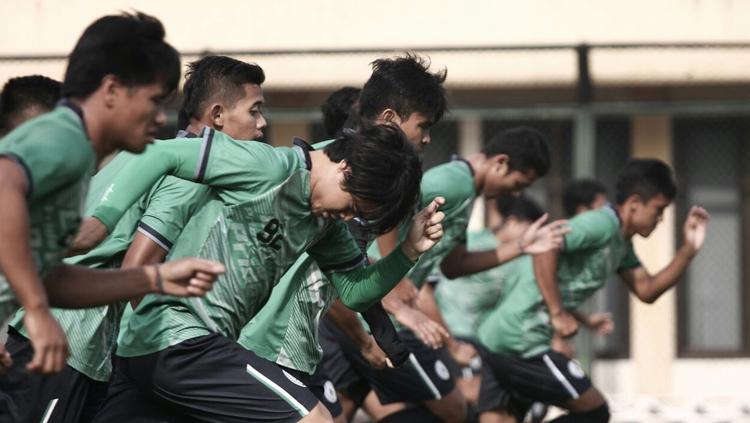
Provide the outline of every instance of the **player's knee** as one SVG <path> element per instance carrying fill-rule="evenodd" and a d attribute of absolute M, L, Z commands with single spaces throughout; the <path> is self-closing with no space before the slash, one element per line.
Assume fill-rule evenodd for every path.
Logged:
<path fill-rule="evenodd" d="M 298 422 L 303 423 L 334 423 L 333 418 L 327 408 L 319 401 L 316 406 L 303 418 Z"/>

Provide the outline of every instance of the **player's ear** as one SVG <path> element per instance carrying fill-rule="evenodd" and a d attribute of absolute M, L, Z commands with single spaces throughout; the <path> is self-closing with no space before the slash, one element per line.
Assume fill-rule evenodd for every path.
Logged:
<path fill-rule="evenodd" d="M 390 123 L 397 125 L 399 125 L 402 123 L 400 118 L 398 114 L 392 108 L 387 108 L 381 112 L 378 116 L 376 120 L 377 124 Z"/>
<path fill-rule="evenodd" d="M 209 118 L 214 128 L 218 129 L 220 130 L 224 125 L 224 110 L 223 106 L 219 103 L 214 103 L 210 108 L 208 112 L 209 114 Z"/>

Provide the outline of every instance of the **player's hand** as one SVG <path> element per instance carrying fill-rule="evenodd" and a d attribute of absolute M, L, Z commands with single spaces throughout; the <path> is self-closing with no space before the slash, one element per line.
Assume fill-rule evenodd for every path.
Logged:
<path fill-rule="evenodd" d="M 683 230 L 684 238 L 684 245 L 689 248 L 691 253 L 694 254 L 700 250 L 704 243 L 706 235 L 707 224 L 710 219 L 710 215 L 703 207 L 693 206 L 690 210 L 684 224 Z"/>
<path fill-rule="evenodd" d="M 605 336 L 609 334 L 614 330 L 615 326 L 611 313 L 592 313 L 587 320 L 587 327 L 596 333 L 601 336 Z"/>
<path fill-rule="evenodd" d="M 34 309 L 26 309 L 24 316 L 24 326 L 28 333 L 34 352 L 32 359 L 26 366 L 28 370 L 44 374 L 57 373 L 64 369 L 68 355 L 68 346 L 64 332 L 47 307 L 42 307 Z"/>
<path fill-rule="evenodd" d="M 575 335 L 578 329 L 578 323 L 576 319 L 570 314 L 563 310 L 558 313 L 550 315 L 552 325 L 555 333 L 561 337 L 566 338 Z"/>
<path fill-rule="evenodd" d="M 434 349 L 441 348 L 450 336 L 447 330 L 441 325 L 430 318 L 418 309 L 409 307 L 403 307 L 394 315 L 395 319 L 408 328 L 424 343 Z"/>
<path fill-rule="evenodd" d="M 6 349 L 4 344 L 0 344 L 0 375 L 4 374 L 7 370 L 7 369 L 11 367 L 13 363 L 10 353 Z"/>
<path fill-rule="evenodd" d="M 187 258 L 164 263 L 158 266 L 158 275 L 155 274 L 153 288 L 155 292 L 170 295 L 186 297 L 196 297 L 203 296 L 212 289 L 214 283 L 218 276 L 225 272 L 225 268 L 222 264 L 212 261 L 195 258 Z M 161 284 L 157 281 L 161 276 Z M 156 269 L 156 267 L 151 267 L 151 269 Z"/>
<path fill-rule="evenodd" d="M 557 352 L 563 355 L 569 359 L 573 359 L 575 355 L 575 348 L 573 344 L 565 339 L 556 334 L 552 337 L 551 346 L 553 351 Z"/>
<path fill-rule="evenodd" d="M 545 214 L 528 227 L 519 240 L 519 244 L 523 253 L 528 254 L 539 254 L 559 249 L 563 242 L 565 234 L 569 233 L 571 229 L 566 226 L 568 220 L 558 220 L 542 226 L 548 218 L 548 214 Z"/>
<path fill-rule="evenodd" d="M 369 336 L 369 339 L 366 345 L 361 346 L 360 350 L 363 356 L 372 367 L 380 369 L 385 368 L 394 368 L 393 364 L 384 351 L 377 344 L 372 336 Z"/>
<path fill-rule="evenodd" d="M 416 261 L 425 252 L 434 246 L 443 237 L 443 229 L 441 223 L 445 216 L 445 214 L 437 209 L 445 203 L 444 197 L 436 197 L 430 204 L 414 216 L 406 239 L 402 246 L 404 252 L 412 261 Z"/>
<path fill-rule="evenodd" d="M 472 361 L 478 354 L 477 350 L 472 344 L 461 341 L 455 340 L 449 343 L 449 351 L 456 362 L 463 367 L 470 367 Z"/>
<path fill-rule="evenodd" d="M 85 217 L 81 223 L 66 255 L 69 256 L 73 256 L 87 253 L 89 251 L 98 245 L 107 237 L 108 233 L 107 227 L 98 219 L 94 217 Z"/>

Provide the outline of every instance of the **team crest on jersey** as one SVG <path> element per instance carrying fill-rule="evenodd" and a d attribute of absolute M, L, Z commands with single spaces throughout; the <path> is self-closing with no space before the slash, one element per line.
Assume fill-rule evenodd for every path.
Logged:
<path fill-rule="evenodd" d="M 450 378 L 450 373 L 447 367 L 446 366 L 442 361 L 438 359 L 435 363 L 434 367 L 435 371 L 439 378 L 445 381 L 449 380 Z"/>
<path fill-rule="evenodd" d="M 282 373 L 293 383 L 298 386 L 302 387 L 306 387 L 306 385 L 302 382 L 284 370 L 282 370 Z"/>
<path fill-rule="evenodd" d="M 324 389 L 324 396 L 326 400 L 330 403 L 334 404 L 338 402 L 338 399 L 337 394 L 335 388 L 333 384 L 330 380 L 326 380 L 323 387 Z"/>
<path fill-rule="evenodd" d="M 570 360 L 568 363 L 568 372 L 574 377 L 578 379 L 582 379 L 586 376 L 580 365 L 574 360 Z"/>

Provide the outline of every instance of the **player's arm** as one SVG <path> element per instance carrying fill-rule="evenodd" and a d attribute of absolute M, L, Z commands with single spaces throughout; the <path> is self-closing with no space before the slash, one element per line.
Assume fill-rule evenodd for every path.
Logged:
<path fill-rule="evenodd" d="M 447 329 L 447 325 L 435 298 L 435 283 L 425 283 L 419 291 L 417 304 L 419 308 L 430 320 L 434 322 L 445 332 L 443 337 L 446 346 L 453 357 L 461 366 L 468 366 L 473 358 L 477 356 L 477 351 L 471 344 L 457 340 L 453 337 Z"/>
<path fill-rule="evenodd" d="M 344 335 L 348 337 L 359 347 L 360 351 L 370 364 L 377 368 L 393 367 L 391 361 L 384 351 L 378 345 L 373 338 L 364 328 L 358 319 L 357 314 L 345 306 L 337 299 L 328 311 L 328 317 Z"/>
<path fill-rule="evenodd" d="M 134 239 L 127 251 L 125 256 L 122 261 L 121 268 L 127 269 L 152 264 L 162 263 L 169 252 L 163 246 L 158 244 L 150 238 L 140 232 L 136 232 Z M 131 304 L 134 309 L 138 304 L 143 297 L 131 298 Z"/>
<path fill-rule="evenodd" d="M 439 241 L 443 234 L 441 223 L 444 217 L 443 213 L 437 210 L 443 202 L 443 198 L 437 198 L 414 217 L 406 239 L 390 255 L 370 266 L 361 266 L 345 272 L 333 272 L 328 275 L 335 286 L 343 303 L 354 311 L 364 311 L 378 301 L 395 286 L 412 267 L 422 254 L 430 249 Z"/>
<path fill-rule="evenodd" d="M 545 253 L 539 254 L 533 256 L 533 269 L 536 281 L 549 312 L 552 325 L 556 333 L 563 338 L 574 335 L 578 329 L 578 324 L 575 318 L 563 308 L 557 276 L 558 251 L 553 250 Z"/>
<path fill-rule="evenodd" d="M 58 266 L 49 273 L 44 281 L 51 302 L 54 306 L 64 308 L 88 308 L 125 300 L 151 293 L 188 297 L 205 295 L 211 288 L 216 278 L 225 271 L 223 265 L 212 261 L 194 258 L 187 258 L 158 265 L 121 270 L 103 269 L 93 269 L 81 266 L 66 265 Z"/>
<path fill-rule="evenodd" d="M 652 303 L 677 283 L 689 264 L 702 247 L 705 240 L 707 226 L 710 216 L 704 208 L 693 206 L 689 212 L 683 227 L 684 243 L 666 268 L 654 275 L 650 275 L 644 267 L 640 266 L 620 271 L 620 275 L 631 291 L 642 301 L 646 303 Z"/>
<path fill-rule="evenodd" d="M 496 249 L 482 251 L 469 251 L 465 243 L 457 246 L 441 261 L 441 271 L 449 279 L 476 273 L 496 267 L 513 259 L 523 254 L 538 254 L 559 248 L 563 241 L 563 236 L 570 231 L 565 226 L 568 221 L 560 220 L 542 226 L 549 215 L 545 214 L 528 228 L 520 238 L 515 241 L 500 244 Z"/>
<path fill-rule="evenodd" d="M 63 369 L 68 353 L 66 338 L 60 326 L 50 313 L 48 298 L 38 272 L 33 256 L 30 243 L 30 224 L 26 196 L 28 189 L 28 180 L 21 165 L 9 158 L 0 158 L 0 234 L 0 269 L 21 305 L 25 308 L 24 325 L 27 329 L 35 353 L 27 368 L 31 370 L 46 373 L 58 372 Z"/>
<path fill-rule="evenodd" d="M 614 330 L 614 322 L 611 313 L 596 313 L 586 314 L 577 310 L 573 310 L 569 312 L 576 320 L 590 330 L 593 331 L 602 336 L 607 335 Z"/>

